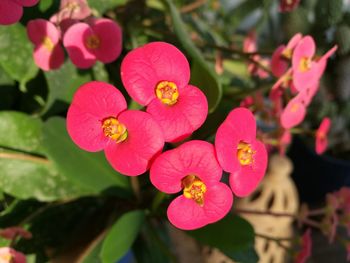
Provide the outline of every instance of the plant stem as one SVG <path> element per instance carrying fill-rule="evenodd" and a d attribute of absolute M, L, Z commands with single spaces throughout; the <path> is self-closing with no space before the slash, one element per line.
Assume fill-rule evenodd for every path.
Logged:
<path fill-rule="evenodd" d="M 134 176 L 132 176 L 131 179 L 131 186 L 138 202 L 142 201 L 141 200 L 141 193 L 139 181 L 138 177 Z"/>
<path fill-rule="evenodd" d="M 45 158 L 27 154 L 21 153 L 14 153 L 4 152 L 0 152 L 0 160 L 1 158 L 6 159 L 14 159 L 18 160 L 31 161 L 36 163 L 45 164 L 50 164 L 50 162 L 49 160 Z"/>
<path fill-rule="evenodd" d="M 198 0 L 192 3 L 182 7 L 180 10 L 181 13 L 186 13 L 191 12 L 205 4 L 208 1 L 204 0 Z"/>

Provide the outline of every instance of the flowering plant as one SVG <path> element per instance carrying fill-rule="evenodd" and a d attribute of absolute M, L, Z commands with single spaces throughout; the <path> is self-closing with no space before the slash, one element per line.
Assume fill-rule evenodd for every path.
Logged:
<path fill-rule="evenodd" d="M 48 260 L 66 262 L 131 262 L 130 257 L 137 262 L 174 262 L 183 261 L 174 244 L 174 231 L 180 231 L 198 242 L 201 251 L 206 246 L 215 247 L 232 260 L 246 262 L 258 262 L 258 255 L 254 247 L 255 236 L 275 242 L 296 262 L 306 262 L 312 251 L 312 231 L 319 229 L 333 242 L 337 238 L 336 226 L 349 228 L 347 207 L 348 187 L 327 196 L 325 208 L 314 210 L 304 205 L 297 214 L 266 214 L 291 218 L 303 226 L 314 227 L 285 241 L 258 233 L 243 216 L 247 214 L 265 214 L 260 211 L 238 209 L 239 198 L 254 197 L 268 171 L 269 158 L 274 154 L 285 156 L 295 133 L 311 137 L 316 153 L 321 155 L 327 150 L 333 119 L 325 114 L 309 125 L 325 75 L 330 74 L 329 65 L 334 63 L 344 47 L 339 41 L 331 41 L 326 45 L 308 30 L 289 31 L 273 44 L 263 39 L 266 33 L 273 35 L 273 18 L 285 19 L 309 7 L 305 1 L 244 1 L 236 6 L 229 1 L 186 1 L 158 0 L 147 1 L 83 0 L 40 1 L 1 0 L 0 7 L 0 165 L 0 262 L 44 262 Z M 248 15 L 258 9 L 264 13 L 256 20 Z M 313 216 L 323 216 L 320 224 Z M 348 250 L 348 240 L 341 240 Z"/>

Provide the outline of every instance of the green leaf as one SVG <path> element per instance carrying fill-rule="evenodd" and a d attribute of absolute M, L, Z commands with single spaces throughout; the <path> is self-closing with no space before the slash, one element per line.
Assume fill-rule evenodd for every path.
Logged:
<path fill-rule="evenodd" d="M 96 10 L 101 14 L 105 13 L 108 10 L 114 8 L 118 6 L 125 5 L 125 2 L 126 4 L 127 0 L 98 0 L 100 1 L 92 0 L 88 0 L 88 3 L 91 8 Z"/>
<path fill-rule="evenodd" d="M 232 259 L 240 261 L 240 260 L 245 259 L 243 262 L 252 263 L 257 261 L 257 256 L 255 252 L 253 247 L 254 243 L 254 229 L 247 221 L 240 217 L 230 214 L 220 221 L 216 223 L 208 225 L 203 228 L 196 230 L 188 232 L 189 234 L 203 244 L 218 248 L 222 252 Z"/>
<path fill-rule="evenodd" d="M 20 83 L 23 88 L 27 82 L 36 76 L 38 72 L 38 68 L 35 64 L 33 58 L 33 46 L 28 39 L 27 36 L 25 27 L 19 23 L 14 24 L 16 25 L 6 26 L 0 26 L 0 51 L 0 64 L 7 74 Z"/>
<path fill-rule="evenodd" d="M 137 236 L 142 226 L 145 219 L 145 215 L 143 211 L 139 210 L 129 212 L 121 216 L 118 221 L 114 224 L 103 243 L 102 250 L 100 255 L 103 263 L 117 262 L 120 259 L 126 254 L 131 247 Z"/>
<path fill-rule="evenodd" d="M 28 155 L 20 154 L 17 152 L 0 150 L 0 165 L 1 169 L 0 178 L 0 189 L 9 194 L 21 199 L 35 198 L 41 201 L 51 201 L 63 199 L 71 199 L 81 195 L 80 189 L 58 173 L 53 164 L 49 162 L 45 159 L 32 156 L 28 159 Z"/>
<path fill-rule="evenodd" d="M 26 114 L 20 112 L 8 111 L 2 111 L 0 114 L 0 147 L 4 147 L 31 153 L 42 154 L 44 153 L 41 143 L 41 135 L 42 123 L 39 118 L 32 117 Z"/>
<path fill-rule="evenodd" d="M 186 27 L 178 11 L 171 0 L 165 0 L 165 4 L 166 3 L 171 15 L 175 34 L 176 34 L 184 49 L 186 50 L 193 60 L 193 65 L 191 71 L 191 79 L 190 83 L 198 87 L 204 92 L 207 97 L 209 106 L 209 112 L 213 112 L 217 106 L 221 99 L 222 95 L 222 88 L 220 83 L 214 71 L 210 65 L 206 62 L 201 53 L 194 44 L 191 39 L 188 33 L 185 29 Z"/>
<path fill-rule="evenodd" d="M 45 12 L 46 11 L 50 8 L 53 3 L 53 0 L 41 0 L 39 3 L 39 8 L 41 12 Z"/>
<path fill-rule="evenodd" d="M 97 61 L 93 68 L 92 69 L 94 77 L 94 80 L 107 82 L 109 81 L 108 74 L 104 66 L 104 64 L 98 61 Z"/>
<path fill-rule="evenodd" d="M 49 201 L 76 197 L 79 191 L 73 184 L 64 177 L 59 175 L 53 164 L 43 157 L 38 156 L 37 154 L 43 155 L 44 151 L 41 144 L 41 135 L 42 123 L 40 119 L 32 117 L 20 112 L 0 112 L 0 165 L 1 169 L 0 178 L 0 188 L 5 192 L 22 199 L 33 198 L 43 201 Z"/>
<path fill-rule="evenodd" d="M 92 193 L 99 193 L 110 188 L 115 188 L 115 194 L 122 197 L 128 196 L 130 192 L 130 186 L 127 177 L 120 174 L 111 167 L 106 160 L 102 152 L 96 153 L 90 153 L 80 149 L 73 143 L 66 130 L 65 119 L 56 117 L 50 119 L 44 124 L 43 131 L 43 144 L 49 157 L 56 165 L 60 173 L 61 173 L 69 179 L 87 189 Z"/>
<path fill-rule="evenodd" d="M 49 92 L 48 97 L 43 113 L 47 112 L 47 111 L 55 102 L 59 102 L 70 103 L 75 92 L 81 85 L 92 80 L 92 76 L 89 71 L 85 71 L 79 70 L 69 61 L 65 62 L 60 69 L 52 71 L 44 72 L 49 88 Z"/>
<path fill-rule="evenodd" d="M 11 86 L 15 84 L 14 80 L 0 67 L 0 85 L 9 85 Z"/>

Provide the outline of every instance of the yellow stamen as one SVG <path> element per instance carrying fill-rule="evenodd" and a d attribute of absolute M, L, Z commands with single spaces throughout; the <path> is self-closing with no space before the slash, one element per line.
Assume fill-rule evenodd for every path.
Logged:
<path fill-rule="evenodd" d="M 293 113 L 297 112 L 299 108 L 299 104 L 295 103 L 291 106 L 290 112 L 291 111 Z"/>
<path fill-rule="evenodd" d="M 72 11 L 78 11 L 80 8 L 78 3 L 74 2 L 70 2 L 66 4 L 65 7 L 67 10 Z"/>
<path fill-rule="evenodd" d="M 254 161 L 254 154 L 257 152 L 252 149 L 251 145 L 242 141 L 238 144 L 237 155 L 237 157 L 241 165 L 244 166 L 252 164 Z"/>
<path fill-rule="evenodd" d="M 207 191 L 206 186 L 199 178 L 194 175 L 188 175 L 182 180 L 183 188 L 184 186 L 183 193 L 184 197 L 188 198 L 189 199 L 193 199 L 199 206 L 203 206 L 204 204 L 204 195 L 206 191 Z"/>
<path fill-rule="evenodd" d="M 117 143 L 119 143 L 125 140 L 127 140 L 126 139 L 128 135 L 126 127 L 115 118 L 114 117 L 110 117 L 104 120 L 103 119 L 102 128 L 105 136 L 113 140 Z"/>
<path fill-rule="evenodd" d="M 0 262 L 12 263 L 14 259 L 12 255 L 9 253 L 1 255 L 0 256 Z"/>
<path fill-rule="evenodd" d="M 300 60 L 299 65 L 299 69 L 301 72 L 305 72 L 309 70 L 310 70 L 312 61 L 311 62 L 311 58 L 307 57 L 304 57 Z"/>
<path fill-rule="evenodd" d="M 90 35 L 86 40 L 85 45 L 86 43 L 87 48 L 92 49 L 96 49 L 100 47 L 100 40 L 98 36 L 96 35 Z"/>
<path fill-rule="evenodd" d="M 291 59 L 292 55 L 292 49 L 288 48 L 285 48 L 281 54 L 283 56 L 288 59 Z"/>
<path fill-rule="evenodd" d="M 45 36 L 42 40 L 42 45 L 50 52 L 52 52 L 54 48 L 54 44 L 52 40 L 47 36 Z"/>
<path fill-rule="evenodd" d="M 157 84 L 155 91 L 157 98 L 163 103 L 167 105 L 172 105 L 176 103 L 179 96 L 179 92 L 178 91 L 177 86 L 174 82 L 168 81 L 162 81 Z"/>

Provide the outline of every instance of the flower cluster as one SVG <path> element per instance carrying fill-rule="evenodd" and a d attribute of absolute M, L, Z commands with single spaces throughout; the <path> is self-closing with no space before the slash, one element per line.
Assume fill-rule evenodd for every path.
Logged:
<path fill-rule="evenodd" d="M 60 68 L 64 61 L 64 52 L 62 46 L 64 46 L 72 62 L 76 67 L 84 69 L 92 67 L 97 60 L 106 63 L 110 63 L 119 57 L 122 49 L 122 32 L 120 27 L 114 20 L 103 18 L 96 18 L 90 17 L 91 11 L 86 0 L 61 0 L 60 9 L 58 13 L 51 17 L 50 21 L 42 19 L 37 19 L 29 21 L 27 28 L 27 33 L 30 40 L 34 46 L 34 51 L 33 55 L 35 63 L 42 69 L 47 71 Z"/>
<path fill-rule="evenodd" d="M 301 124 L 305 117 L 307 112 L 307 108 L 316 94 L 319 88 L 320 79 L 324 72 L 327 64 L 327 60 L 333 55 L 337 48 L 336 45 L 320 58 L 316 54 L 316 46 L 312 36 L 302 36 L 299 32 L 285 45 L 281 45 L 273 52 L 269 66 L 268 68 L 270 75 L 277 78 L 269 93 L 269 103 L 264 100 L 262 93 L 258 92 L 253 96 L 248 96 L 241 102 L 241 106 L 251 108 L 264 116 L 264 122 L 268 125 L 274 122 L 277 132 L 264 140 L 272 145 L 277 145 L 281 154 L 285 153 L 286 147 L 291 143 L 291 134 L 301 132 L 294 129 L 297 125 Z M 315 147 L 317 153 L 321 154 L 326 150 L 328 143 L 327 136 L 331 122 L 329 118 L 325 118 L 320 127 L 317 131 L 301 131 L 304 133 L 313 135 L 316 140 Z M 252 53 L 250 60 L 254 61 L 253 65 L 257 66 L 261 69 L 261 64 L 264 59 Z M 249 37 L 245 40 L 246 48 L 249 52 L 256 51 L 255 39 L 249 46 L 248 43 Z M 265 78 L 270 76 L 261 75 L 254 73 L 261 78 Z"/>
<path fill-rule="evenodd" d="M 0 250 L 0 263 L 7 263 L 11 262 L 16 263 L 27 263 L 25 255 L 20 252 L 17 251 L 12 248 L 8 247 L 1 247 Z"/>
<path fill-rule="evenodd" d="M 13 24 L 19 21 L 21 18 L 23 14 L 23 7 L 28 7 L 36 5 L 39 1 L 40 0 L 1 0 L 0 3 L 0 25 L 8 25 Z"/>
<path fill-rule="evenodd" d="M 208 104 L 205 96 L 199 88 L 189 84 L 190 68 L 186 57 L 173 45 L 163 42 L 154 42 L 135 49 L 128 53 L 122 62 L 121 71 L 122 82 L 131 98 L 146 107 L 145 111 L 127 110 L 126 102 L 121 92 L 109 84 L 97 81 L 86 83 L 78 89 L 69 108 L 67 116 L 67 130 L 72 139 L 80 148 L 91 152 L 104 150 L 107 159 L 114 169 L 125 175 L 136 176 L 146 172 L 150 167 L 150 180 L 156 188 L 165 193 L 172 194 L 182 191 L 181 195 L 174 199 L 169 206 L 167 212 L 169 220 L 179 228 L 188 230 L 199 228 L 223 218 L 231 209 L 233 201 L 232 190 L 238 196 L 248 196 L 257 186 L 264 175 L 267 164 L 267 153 L 263 144 L 256 139 L 256 123 L 253 115 L 248 109 L 240 108 L 233 110 L 217 131 L 215 146 L 205 141 L 194 140 L 186 142 L 176 148 L 161 153 L 165 142 L 178 142 L 188 137 L 204 123 L 208 112 Z M 230 188 L 221 181 L 223 170 L 230 172 Z"/>

